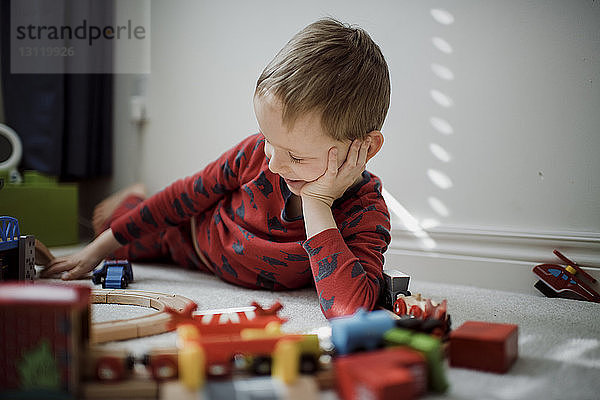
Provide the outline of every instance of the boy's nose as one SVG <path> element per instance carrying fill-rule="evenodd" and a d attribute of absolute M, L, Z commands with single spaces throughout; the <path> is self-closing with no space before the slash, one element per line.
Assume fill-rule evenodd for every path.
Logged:
<path fill-rule="evenodd" d="M 268 164 L 270 171 L 276 174 L 281 174 L 281 172 L 285 169 L 283 164 L 280 160 L 280 156 L 276 156 L 273 152 L 269 158 L 269 164 Z"/>

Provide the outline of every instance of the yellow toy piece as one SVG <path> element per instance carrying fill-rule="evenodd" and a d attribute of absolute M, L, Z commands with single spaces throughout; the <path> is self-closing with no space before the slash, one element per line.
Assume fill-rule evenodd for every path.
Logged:
<path fill-rule="evenodd" d="M 181 325 L 177 327 L 178 343 L 178 361 L 179 379 L 186 388 L 192 391 L 200 389 L 204 385 L 205 375 L 205 368 L 206 358 L 202 347 L 198 342 L 201 336 L 195 326 L 191 325 Z"/>
<path fill-rule="evenodd" d="M 298 378 L 299 373 L 300 353 L 299 342 L 296 340 L 285 340 L 285 339 L 278 342 L 275 347 L 273 354 L 272 375 L 273 378 L 277 378 L 287 385 L 295 383 Z"/>
<path fill-rule="evenodd" d="M 274 321 L 267 323 L 264 329 L 249 328 L 240 330 L 240 334 L 241 338 L 245 340 L 260 339 L 270 338 L 274 338 L 284 335 L 281 331 L 281 323 Z"/>
<path fill-rule="evenodd" d="M 205 358 L 204 351 L 200 345 L 195 343 L 189 343 L 178 351 L 178 359 L 179 379 L 186 388 L 192 391 L 200 389 L 204 385 L 205 377 Z"/>

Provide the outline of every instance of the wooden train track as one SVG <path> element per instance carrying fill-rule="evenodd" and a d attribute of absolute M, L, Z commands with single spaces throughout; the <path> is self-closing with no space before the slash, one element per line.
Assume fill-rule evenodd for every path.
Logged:
<path fill-rule="evenodd" d="M 114 304 L 140 306 L 154 309 L 158 312 L 144 316 L 130 319 L 108 321 L 92 324 L 90 339 L 91 345 L 110 341 L 136 338 L 154 335 L 170 331 L 168 324 L 171 316 L 163 310 L 166 306 L 182 312 L 184 306 L 194 302 L 183 296 L 166 294 L 157 292 L 117 289 L 94 289 L 91 296 L 93 304 Z"/>

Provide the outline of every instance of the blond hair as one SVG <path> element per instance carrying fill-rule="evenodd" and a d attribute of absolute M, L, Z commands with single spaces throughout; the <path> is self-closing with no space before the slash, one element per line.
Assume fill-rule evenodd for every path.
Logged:
<path fill-rule="evenodd" d="M 364 139 L 369 132 L 381 129 L 389 107 L 390 95 L 390 82 L 387 64 L 380 49 L 363 29 L 341 23 L 333 19 L 322 19 L 307 26 L 290 40 L 266 67 L 258 79 L 254 96 L 274 95 L 282 105 L 282 120 L 288 127 L 292 126 L 297 118 L 306 113 L 315 111 L 321 113 L 321 123 L 324 130 L 332 139 L 341 140 Z"/>

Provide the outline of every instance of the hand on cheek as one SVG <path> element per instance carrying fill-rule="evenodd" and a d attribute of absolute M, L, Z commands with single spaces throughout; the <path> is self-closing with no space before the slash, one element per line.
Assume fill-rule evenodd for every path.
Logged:
<path fill-rule="evenodd" d="M 355 139 L 349 147 L 344 161 L 339 160 L 339 151 L 337 147 L 331 147 L 328 153 L 327 169 L 319 178 L 302 186 L 301 195 L 304 198 L 310 198 L 319 200 L 324 202 L 330 206 L 337 198 L 341 197 L 346 190 L 355 183 L 365 169 L 368 151 L 372 139 L 368 138 L 363 141 Z"/>

